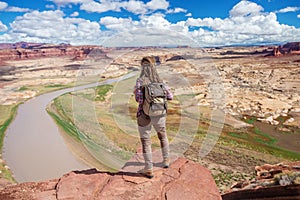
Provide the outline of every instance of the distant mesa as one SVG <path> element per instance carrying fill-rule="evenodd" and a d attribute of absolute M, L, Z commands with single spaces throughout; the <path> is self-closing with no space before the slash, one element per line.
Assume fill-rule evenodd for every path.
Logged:
<path fill-rule="evenodd" d="M 16 43 L 4 43 L 0 44 L 0 49 L 10 49 L 25 48 L 29 48 L 38 47 L 44 45 L 44 43 L 33 43 L 23 42 L 20 42 Z"/>
<path fill-rule="evenodd" d="M 45 57 L 66 56 L 71 56 L 75 59 L 84 59 L 88 56 L 96 56 L 99 58 L 102 54 L 106 59 L 106 51 L 104 47 L 93 45 L 89 45 L 73 46 L 69 44 L 65 43 L 57 44 L 37 43 L 21 42 L 16 43 L 4 43 L 0 44 L 0 61 L 12 60 L 29 59 L 41 58 Z M 233 55 L 240 56 L 260 54 L 264 54 L 268 56 L 296 55 L 300 55 L 300 42 L 291 42 L 280 46 L 269 47 L 263 51 L 245 52 L 238 52 L 231 50 L 226 51 L 221 53 L 221 55 Z M 161 63 L 163 61 L 173 61 L 185 59 L 182 57 L 174 54 L 172 58 L 157 58 L 157 64 Z M 178 47 L 179 48 L 183 48 L 182 46 Z"/>
<path fill-rule="evenodd" d="M 268 46 L 264 49 L 261 51 L 256 50 L 254 51 L 235 51 L 235 49 L 231 50 L 228 50 L 220 53 L 220 55 L 227 55 L 236 56 L 236 58 L 241 58 L 244 56 L 252 55 L 256 55 L 273 56 L 293 55 L 300 55 L 300 42 L 291 42 L 280 46 Z M 263 47 L 265 46 L 261 46 L 259 47 Z M 213 49 L 209 50 L 212 51 L 212 50 Z"/>
<path fill-rule="evenodd" d="M 101 46 L 81 45 L 83 46 L 71 46 L 73 45 L 63 43 L 59 44 L 32 43 L 22 42 L 11 44 L 10 43 L 0 44 L 0 61 L 12 60 L 33 59 L 46 57 L 69 56 L 75 59 L 82 59 L 86 58 L 89 54 L 94 53 L 92 54 L 97 54 L 98 57 L 102 55 L 106 57 L 105 51 L 101 49 Z"/>
<path fill-rule="evenodd" d="M 30 49 L 47 48 L 60 47 L 64 47 L 71 46 L 70 44 L 64 43 L 56 44 L 38 43 L 22 42 L 19 42 L 15 43 L 0 43 L 0 50 L 3 49 Z"/>
<path fill-rule="evenodd" d="M 300 55 L 300 42 L 290 42 L 292 43 L 287 43 L 281 46 L 275 47 L 274 46 L 273 52 L 273 56 L 291 55 Z"/>

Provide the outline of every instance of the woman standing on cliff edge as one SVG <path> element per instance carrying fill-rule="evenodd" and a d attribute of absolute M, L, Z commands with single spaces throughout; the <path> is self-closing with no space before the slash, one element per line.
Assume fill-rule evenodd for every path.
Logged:
<path fill-rule="evenodd" d="M 153 126 L 158 136 L 160 143 L 162 153 L 163 161 L 163 167 L 168 168 L 170 163 L 169 152 L 169 144 L 166 131 L 166 114 L 158 116 L 151 116 L 146 115 L 143 109 L 143 106 L 145 102 L 145 85 L 151 83 L 160 83 L 163 87 L 166 92 L 166 100 L 173 100 L 173 95 L 170 91 L 169 87 L 163 83 L 159 76 L 155 67 L 155 61 L 154 57 L 144 57 L 141 61 L 141 70 L 140 77 L 136 80 L 136 84 L 134 89 L 135 99 L 139 104 L 137 112 L 137 117 L 138 129 L 142 145 L 143 155 L 145 162 L 145 167 L 137 173 L 139 173 L 151 179 L 154 175 L 153 170 L 152 156 L 151 141 L 151 130 L 152 126 Z"/>

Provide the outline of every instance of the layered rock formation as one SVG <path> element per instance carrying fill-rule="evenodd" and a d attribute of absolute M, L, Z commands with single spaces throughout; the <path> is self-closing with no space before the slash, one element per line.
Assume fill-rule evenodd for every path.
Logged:
<path fill-rule="evenodd" d="M 12 48 L 0 49 L 0 61 L 11 60 L 32 59 L 48 57 L 70 56 L 74 58 L 75 59 L 83 59 L 87 57 L 91 52 L 96 50 L 97 48 L 97 55 L 100 56 L 100 54 L 106 54 L 101 50 L 105 49 L 98 46 L 73 46 L 65 44 L 56 45 L 44 44 L 28 45 L 30 44 L 25 44 L 21 45 L 15 45 L 15 48 Z"/>
<path fill-rule="evenodd" d="M 0 43 L 0 49 L 12 49 L 21 48 L 36 47 L 44 45 L 43 43 L 36 43 L 22 42 L 19 42 L 15 43 Z"/>
<path fill-rule="evenodd" d="M 88 199 L 123 200 L 127 200 L 139 199 L 144 200 L 161 199 L 176 200 L 180 199 L 211 200 L 222 200 L 212 176 L 207 169 L 196 163 L 183 158 L 179 158 L 172 163 L 168 169 L 159 169 L 155 170 L 155 177 L 151 179 L 146 178 L 136 173 L 127 171 L 125 169 L 121 172 L 116 173 L 102 172 L 92 169 L 81 171 L 74 171 L 69 173 L 58 179 L 35 183 L 31 182 L 7 186 L 0 191 L 0 199 L 11 200 L 27 200 L 31 199 L 42 200 L 83 200 Z"/>
<path fill-rule="evenodd" d="M 246 199 L 253 199 L 257 200 L 262 199 L 300 199 L 300 161 L 296 162 L 290 163 L 281 163 L 273 165 L 267 164 L 260 166 L 254 167 L 257 175 L 255 179 L 256 180 L 238 182 L 233 185 L 232 186 L 230 191 L 222 196 L 223 200 Z"/>
<path fill-rule="evenodd" d="M 281 46 L 275 47 L 273 50 L 273 56 L 289 55 L 292 54 L 300 55 L 300 42 L 290 42 L 292 43 L 288 43 Z"/>

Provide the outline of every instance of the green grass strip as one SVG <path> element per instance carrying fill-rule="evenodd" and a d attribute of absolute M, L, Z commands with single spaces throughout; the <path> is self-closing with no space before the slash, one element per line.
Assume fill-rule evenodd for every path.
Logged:
<path fill-rule="evenodd" d="M 18 105 L 16 105 L 12 107 L 9 112 L 9 116 L 8 119 L 4 121 L 4 122 L 0 127 L 0 147 L 1 151 L 2 151 L 5 134 L 6 131 L 8 127 L 13 120 L 17 112 Z M 1 177 L 14 183 L 16 182 L 14 178 L 13 178 L 11 173 L 9 169 L 6 168 L 4 163 L 3 163 L 1 164 L 0 165 L 1 174 L 0 177 Z"/>
<path fill-rule="evenodd" d="M 277 141 L 277 139 L 273 137 L 268 134 L 263 132 L 259 129 L 256 126 L 253 131 L 258 135 L 263 137 L 267 139 L 265 140 L 261 138 L 255 137 L 255 140 L 258 142 L 266 144 L 271 145 L 275 144 Z"/>
<path fill-rule="evenodd" d="M 111 89 L 112 91 L 113 85 L 107 84 L 103 85 L 101 85 L 97 87 L 96 86 L 96 91 L 97 97 L 96 95 L 95 101 L 105 101 L 105 98 L 107 94 Z"/>
<path fill-rule="evenodd" d="M 17 112 L 18 105 L 14 106 L 11 109 L 9 118 L 0 126 L 0 149 L 2 150 L 5 134 L 6 131 L 8 127 L 14 118 Z"/>
<path fill-rule="evenodd" d="M 62 119 L 57 115 L 55 113 L 48 110 L 47 109 L 48 114 L 52 117 L 58 126 L 64 130 L 67 134 L 71 136 L 78 141 L 81 141 L 80 138 L 78 131 L 78 130 L 75 126 L 71 121 L 66 121 Z"/>
<path fill-rule="evenodd" d="M 229 134 L 229 137 L 225 135 L 219 138 L 219 142 L 221 142 L 221 140 L 226 142 L 222 144 L 228 143 L 227 146 L 234 145 L 238 147 L 253 150 L 267 154 L 273 155 L 279 157 L 291 160 L 300 160 L 300 153 L 291 151 L 277 146 L 268 144 L 263 142 L 259 142 L 255 140 L 251 139 L 247 139 L 242 137 L 237 136 L 240 134 L 231 134 L 233 133 Z"/>

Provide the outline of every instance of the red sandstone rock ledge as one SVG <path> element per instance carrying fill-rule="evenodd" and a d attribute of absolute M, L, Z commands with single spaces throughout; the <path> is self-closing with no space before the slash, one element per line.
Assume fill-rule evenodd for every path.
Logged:
<path fill-rule="evenodd" d="M 31 182 L 12 185 L 6 187 L 0 191 L 0 199 L 3 200 L 65 200 L 82 200 L 91 199 L 96 200 L 100 199 L 111 200 L 130 200 L 137 199 L 144 200 L 163 199 L 174 200 L 183 199 L 188 200 L 192 199 L 199 200 L 221 200 L 221 197 L 209 170 L 194 162 L 183 158 L 179 158 L 172 163 L 168 169 L 156 169 L 154 178 L 150 179 L 143 177 L 137 173 L 127 172 L 110 173 L 108 172 L 100 172 L 94 169 L 90 169 L 83 171 L 74 171 L 69 173 L 58 179 L 35 183 Z"/>

